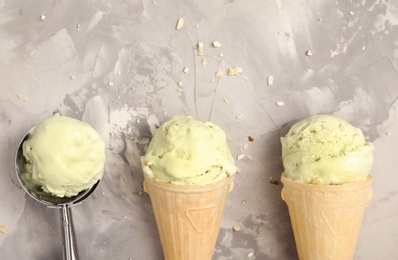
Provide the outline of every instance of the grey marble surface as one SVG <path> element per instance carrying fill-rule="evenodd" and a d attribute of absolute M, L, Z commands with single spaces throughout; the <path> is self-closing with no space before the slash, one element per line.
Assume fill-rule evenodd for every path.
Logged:
<path fill-rule="evenodd" d="M 237 164 L 241 171 L 235 178 L 235 187 L 229 198 L 213 259 L 298 259 L 287 208 L 280 196 L 282 185 L 270 184 L 270 177 L 278 181 L 283 170 L 279 137 L 285 133 L 292 122 L 312 114 L 325 113 L 337 115 L 360 127 L 375 146 L 375 162 L 372 170 L 374 197 L 366 211 L 354 259 L 398 259 L 398 201 L 397 170 L 398 124 L 398 1 L 301 1 L 268 0 L 228 1 L 160 1 L 92 0 L 48 1 L 0 0 L 0 74 L 2 94 L 0 98 L 0 227 L 0 259 L 62 259 L 62 241 L 59 210 L 46 208 L 27 196 L 18 183 L 14 168 L 14 157 L 19 141 L 30 128 L 56 111 L 89 123 L 101 133 L 108 146 L 105 178 L 95 193 L 82 204 L 72 208 L 80 259 L 162 259 L 162 252 L 148 194 L 141 195 L 143 178 L 139 160 L 156 127 L 175 114 L 186 114 L 216 123 L 226 131 L 233 156 L 245 155 Z M 227 70 L 235 67 L 243 68 L 237 76 L 227 76 Z M 204 42 L 203 56 L 197 55 L 197 42 Z M 184 17 L 184 27 L 177 31 L 176 26 L 179 17 Z M 216 40 L 223 44 L 216 49 L 211 43 Z M 267 84 L 267 78 L 273 75 L 273 85 Z M 234 225 L 242 227 L 237 233 L 231 229 Z M 216 71 L 223 71 L 223 77 L 215 77 Z M 248 136 L 254 137 L 254 142 L 248 142 Z M 184 67 L 190 68 L 188 73 L 183 72 Z"/>

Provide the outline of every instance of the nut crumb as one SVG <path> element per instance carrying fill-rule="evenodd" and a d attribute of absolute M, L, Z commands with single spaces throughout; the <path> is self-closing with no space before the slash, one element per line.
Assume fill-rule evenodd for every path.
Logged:
<path fill-rule="evenodd" d="M 105 196 L 107 194 L 104 192 L 102 192 L 102 195 Z"/>
<path fill-rule="evenodd" d="M 219 54 L 220 57 L 224 57 L 224 54 L 222 53 Z"/>
<path fill-rule="evenodd" d="M 321 23 L 322 19 L 323 18 L 318 18 L 318 22 L 319 20 Z"/>
<path fill-rule="evenodd" d="M 217 71 L 215 75 L 217 78 L 221 78 L 223 76 L 224 72 L 221 71 Z"/>
<path fill-rule="evenodd" d="M 77 78 L 73 75 L 71 75 L 70 78 L 71 80 L 75 80 Z"/>
<path fill-rule="evenodd" d="M 241 203 L 242 204 L 246 204 L 247 201 L 246 200 L 242 200 Z"/>
<path fill-rule="evenodd" d="M 17 94 L 17 97 L 19 100 L 23 100 L 23 96 L 19 94 Z"/>
<path fill-rule="evenodd" d="M 240 119 L 244 117 L 244 114 L 240 114 L 236 116 L 236 119 Z"/>
<path fill-rule="evenodd" d="M 111 81 L 109 81 L 108 84 L 108 86 L 113 87 L 114 85 L 115 84 Z"/>
<path fill-rule="evenodd" d="M 179 91 L 180 93 L 183 92 L 183 89 L 179 87 L 176 89 L 178 93 Z"/>
<path fill-rule="evenodd" d="M 285 103 L 281 101 L 277 101 L 276 104 L 278 106 L 284 106 L 285 104 Z"/>
<path fill-rule="evenodd" d="M 248 140 L 249 142 L 253 142 L 254 140 L 255 139 L 251 136 L 248 136 Z"/>
<path fill-rule="evenodd" d="M 312 54 L 311 50 L 308 50 L 306 53 L 306 55 L 311 57 L 312 56 L 314 55 Z"/>
<path fill-rule="evenodd" d="M 202 42 L 198 42 L 197 47 L 198 53 L 199 55 L 203 55 L 204 43 Z"/>
<path fill-rule="evenodd" d="M 255 253 L 252 252 L 248 253 L 247 257 L 248 256 L 250 258 L 254 256 L 254 254 Z"/>
<path fill-rule="evenodd" d="M 178 19 L 176 29 L 178 30 L 182 28 L 183 28 L 184 24 L 184 20 L 182 17 Z"/>
<path fill-rule="evenodd" d="M 272 75 L 269 75 L 267 78 L 267 84 L 268 86 L 272 86 L 273 85 L 273 81 L 274 79 Z"/>
<path fill-rule="evenodd" d="M 178 84 L 178 86 L 182 86 L 183 85 L 182 81 L 179 81 Z"/>
<path fill-rule="evenodd" d="M 230 68 L 228 71 L 228 76 L 236 76 L 243 71 L 242 68 L 238 67 L 233 67 L 235 68 Z"/>
<path fill-rule="evenodd" d="M 189 68 L 188 67 L 184 67 L 183 70 L 184 73 L 188 73 L 189 72 Z"/>
<path fill-rule="evenodd" d="M 240 226 L 235 225 L 234 227 L 233 225 L 233 231 L 237 231 L 235 232 L 240 231 Z"/>
<path fill-rule="evenodd" d="M 41 15 L 40 18 L 41 21 L 45 21 L 46 17 L 45 15 Z"/>
<path fill-rule="evenodd" d="M 245 156 L 244 154 L 241 154 L 237 156 L 237 159 L 238 161 L 243 159 Z"/>
<path fill-rule="evenodd" d="M 390 132 L 386 132 L 386 135 L 389 136 L 390 134 Z"/>
<path fill-rule="evenodd" d="M 201 61 L 201 62 L 204 67 L 207 63 L 207 61 L 204 57 Z"/>
<path fill-rule="evenodd" d="M 223 98 L 223 101 L 225 104 L 229 104 L 229 100 L 225 98 Z"/>
<path fill-rule="evenodd" d="M 127 218 L 127 216 L 124 216 L 123 219 L 126 220 Z"/>
<path fill-rule="evenodd" d="M 8 227 L 4 225 L 0 225 L 0 232 L 4 234 L 7 234 L 8 232 Z"/>
<path fill-rule="evenodd" d="M 355 13 L 351 11 L 350 10 L 349 14 L 352 15 Z"/>
<path fill-rule="evenodd" d="M 212 43 L 215 48 L 218 48 L 222 46 L 222 43 L 218 41 L 213 41 L 213 43 Z"/>
<path fill-rule="evenodd" d="M 199 24 L 198 24 L 194 26 L 196 27 L 194 28 L 199 28 Z"/>
<path fill-rule="evenodd" d="M 248 149 L 248 144 L 247 143 L 243 145 L 242 150 L 244 150 L 244 151 Z"/>
<path fill-rule="evenodd" d="M 144 193 L 142 192 L 144 191 L 139 191 L 138 194 L 139 197 L 142 197 Z"/>
<path fill-rule="evenodd" d="M 271 184 L 278 185 L 281 183 L 277 180 L 274 180 L 273 176 L 272 175 L 269 179 Z"/>
<path fill-rule="evenodd" d="M 80 29 L 80 24 L 77 24 L 76 26 L 76 30 L 79 31 Z"/>

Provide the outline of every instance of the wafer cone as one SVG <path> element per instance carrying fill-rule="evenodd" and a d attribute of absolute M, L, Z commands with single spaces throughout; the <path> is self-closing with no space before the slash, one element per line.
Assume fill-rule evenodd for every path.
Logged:
<path fill-rule="evenodd" d="M 297 182 L 283 177 L 281 180 L 284 186 L 282 190 L 282 198 L 287 203 L 299 258 L 302 260 L 352 260 L 354 255 L 357 240 L 366 204 L 371 200 L 372 194 L 371 184 L 372 178 L 370 175 L 366 181 L 350 183 L 339 185 L 315 185 Z"/>
<path fill-rule="evenodd" d="M 204 186 L 176 185 L 162 182 L 145 174 L 144 188 L 150 197 L 164 254 L 165 260 L 210 260 L 212 257 L 229 192 L 233 189 L 233 177 L 229 177 L 225 180 Z"/>

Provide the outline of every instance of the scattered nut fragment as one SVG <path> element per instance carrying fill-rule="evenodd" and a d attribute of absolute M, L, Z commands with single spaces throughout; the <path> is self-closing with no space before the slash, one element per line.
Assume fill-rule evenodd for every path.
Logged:
<path fill-rule="evenodd" d="M 196 27 L 194 28 L 199 28 L 199 24 L 198 24 L 194 26 Z"/>
<path fill-rule="evenodd" d="M 182 86 L 183 85 L 182 81 L 179 81 L 178 84 L 178 86 Z"/>
<path fill-rule="evenodd" d="M 268 179 L 270 179 L 270 183 L 275 185 L 279 185 L 281 183 L 277 180 L 274 180 L 273 176 L 272 176 Z"/>
<path fill-rule="evenodd" d="M 138 196 L 142 197 L 144 193 L 142 192 L 144 191 L 139 191 L 138 194 Z"/>
<path fill-rule="evenodd" d="M 243 159 L 245 156 L 244 154 L 241 154 L 237 156 L 237 159 L 238 161 Z"/>
<path fill-rule="evenodd" d="M 233 67 L 235 68 L 230 68 L 228 71 L 228 76 L 236 76 L 243 71 L 242 68 L 238 67 Z"/>
<path fill-rule="evenodd" d="M 242 200 L 241 203 L 242 204 L 246 204 L 247 201 L 246 200 Z"/>
<path fill-rule="evenodd" d="M 207 63 L 207 61 L 204 57 L 201 61 L 201 62 L 204 67 Z"/>
<path fill-rule="evenodd" d="M 308 50 L 306 53 L 307 56 L 312 56 L 313 55 L 311 51 L 312 50 Z"/>
<path fill-rule="evenodd" d="M 104 192 L 102 192 L 102 195 L 105 196 L 107 194 Z"/>
<path fill-rule="evenodd" d="M 114 85 L 115 84 L 111 81 L 109 81 L 108 84 L 108 86 L 113 87 Z"/>
<path fill-rule="evenodd" d="M 73 75 L 71 75 L 70 78 L 71 80 L 75 80 L 77 78 Z"/>
<path fill-rule="evenodd" d="M 236 119 L 240 119 L 244 117 L 244 114 L 240 114 L 236 116 Z"/>
<path fill-rule="evenodd" d="M 188 73 L 189 72 L 189 68 L 188 67 L 184 67 L 183 70 L 184 73 Z"/>
<path fill-rule="evenodd" d="M 348 13 L 351 15 L 355 14 L 351 11 Z"/>
<path fill-rule="evenodd" d="M 268 86 L 272 86 L 273 84 L 273 76 L 271 75 L 270 74 L 267 78 L 267 82 Z"/>
<path fill-rule="evenodd" d="M 240 231 L 240 226 L 235 225 L 234 227 L 233 225 L 233 231 L 237 231 L 235 232 Z"/>
<path fill-rule="evenodd" d="M 198 42 L 197 47 L 198 53 L 199 55 L 203 55 L 204 43 L 202 42 Z"/>
<path fill-rule="evenodd" d="M 318 18 L 318 22 L 319 20 L 321 23 L 322 19 L 323 18 Z"/>
<path fill-rule="evenodd" d="M 123 219 L 126 220 L 127 218 L 127 216 L 123 216 Z"/>
<path fill-rule="evenodd" d="M 254 254 L 255 253 L 252 252 L 248 253 L 247 257 L 248 256 L 250 258 L 254 256 Z"/>
<path fill-rule="evenodd" d="M 213 41 L 213 43 L 212 43 L 215 48 L 218 48 L 222 46 L 222 43 L 218 41 Z"/>
<path fill-rule="evenodd" d="M 40 18 L 41 21 L 43 21 L 47 18 L 46 17 L 45 15 L 41 15 Z"/>
<path fill-rule="evenodd" d="M 217 71 L 215 75 L 217 78 L 221 78 L 223 76 L 224 72 L 221 71 Z"/>
<path fill-rule="evenodd" d="M 176 91 L 180 93 L 184 90 L 183 89 L 179 87 L 175 90 L 178 90 Z"/>
<path fill-rule="evenodd" d="M 386 132 L 386 135 L 389 136 L 390 134 L 390 132 Z"/>
<path fill-rule="evenodd" d="M 4 234 L 7 234 L 8 233 L 8 229 L 7 226 L 3 225 L 0 225 L 0 232 Z"/>
<path fill-rule="evenodd" d="M 181 29 L 184 25 L 184 20 L 182 17 L 178 19 L 176 28 L 177 30 Z"/>
<path fill-rule="evenodd" d="M 253 142 L 254 140 L 255 139 L 251 136 L 248 136 L 248 140 L 249 142 Z"/>
<path fill-rule="evenodd" d="M 246 142 L 242 147 L 243 152 L 244 151 L 248 149 L 248 145 Z"/>
<path fill-rule="evenodd" d="M 223 98 L 223 100 L 225 104 L 229 104 L 229 100 L 225 98 Z"/>
<path fill-rule="evenodd" d="M 225 55 L 222 53 L 220 53 L 219 56 L 222 57 Z"/>
<path fill-rule="evenodd" d="M 79 31 L 80 29 L 80 24 L 77 24 L 76 26 L 76 30 Z"/>
<path fill-rule="evenodd" d="M 282 101 L 277 101 L 276 104 L 278 106 L 283 106 L 286 104 Z"/>
<path fill-rule="evenodd" d="M 28 101 L 29 99 L 22 96 L 23 95 L 18 94 L 16 95 L 18 99 L 24 101 Z"/>

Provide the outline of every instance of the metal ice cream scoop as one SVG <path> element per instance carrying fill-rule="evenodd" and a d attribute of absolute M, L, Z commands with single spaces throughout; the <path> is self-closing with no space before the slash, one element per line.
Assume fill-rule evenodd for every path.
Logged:
<path fill-rule="evenodd" d="M 99 184 L 100 180 L 95 183 L 90 189 L 82 191 L 74 197 L 58 197 L 42 190 L 41 186 L 30 183 L 26 175 L 26 160 L 23 154 L 23 142 L 28 139 L 33 127 L 24 137 L 19 144 L 15 159 L 15 165 L 17 177 L 23 188 L 32 198 L 50 208 L 56 208 L 61 209 L 64 244 L 64 259 L 69 260 L 77 260 L 78 258 L 77 249 L 75 243 L 75 239 L 72 218 L 70 206 L 82 203 L 83 200 L 90 196 Z"/>

